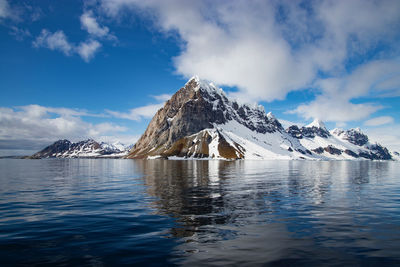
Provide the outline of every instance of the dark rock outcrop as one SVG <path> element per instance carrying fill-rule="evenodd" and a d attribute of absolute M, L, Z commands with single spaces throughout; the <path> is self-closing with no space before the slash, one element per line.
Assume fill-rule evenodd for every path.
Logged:
<path fill-rule="evenodd" d="M 305 126 L 300 128 L 296 125 L 293 125 L 289 127 L 286 131 L 288 133 L 293 137 L 298 139 L 302 139 L 304 137 L 310 138 L 314 138 L 315 136 L 319 136 L 324 138 L 328 138 L 330 135 L 329 131 L 323 125 L 321 121 L 318 122 L 322 124 L 321 126 L 316 123 L 314 124 L 316 125 Z"/>
<path fill-rule="evenodd" d="M 312 149 L 312 151 L 318 154 L 322 154 L 324 151 L 325 150 L 321 147 L 319 147 L 315 149 Z"/>
<path fill-rule="evenodd" d="M 293 137 L 299 139 L 303 138 L 303 135 L 301 130 L 297 125 L 294 125 L 290 126 L 287 130 L 287 132 Z"/>
<path fill-rule="evenodd" d="M 353 158 L 358 158 L 359 156 L 359 155 L 352 151 L 348 149 L 347 149 L 343 152 L 350 156 L 355 157 Z"/>
<path fill-rule="evenodd" d="M 369 147 L 371 151 L 371 155 L 372 159 L 381 160 L 391 160 L 392 158 L 392 157 L 387 148 L 384 147 L 379 144 L 374 144 Z"/>
<path fill-rule="evenodd" d="M 326 147 L 325 146 L 324 150 L 329 153 L 333 155 L 340 155 L 342 154 L 342 150 L 339 149 L 334 147 L 335 146 L 330 145 Z"/>
<path fill-rule="evenodd" d="M 368 140 L 368 136 L 361 132 L 362 131 L 358 128 L 354 129 L 352 129 L 346 130 L 336 129 L 333 131 L 335 135 L 344 139 L 351 143 L 359 146 L 363 146 L 368 143 L 369 139 Z"/>

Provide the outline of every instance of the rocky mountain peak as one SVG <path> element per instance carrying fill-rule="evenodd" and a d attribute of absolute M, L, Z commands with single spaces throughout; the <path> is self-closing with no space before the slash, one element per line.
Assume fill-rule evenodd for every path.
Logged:
<path fill-rule="evenodd" d="M 317 118 L 315 118 L 311 123 L 305 126 L 305 127 L 310 128 L 317 127 L 315 128 L 320 128 L 326 130 L 327 130 L 324 122 L 321 120 Z"/>
<path fill-rule="evenodd" d="M 305 126 L 300 128 L 296 125 L 293 125 L 289 127 L 286 131 L 293 137 L 298 138 L 296 139 L 301 139 L 304 137 L 313 138 L 317 136 L 325 138 L 327 138 L 331 135 L 329 131 L 327 129 L 324 123 L 319 119 L 314 119 L 313 122 Z"/>
<path fill-rule="evenodd" d="M 331 134 L 335 135 L 336 136 L 340 136 L 344 131 L 344 130 L 340 128 L 336 128 L 332 130 L 331 129 Z"/>
<path fill-rule="evenodd" d="M 276 117 L 271 113 L 273 112 L 269 112 L 268 111 L 267 116 L 270 120 L 276 120 Z"/>
<path fill-rule="evenodd" d="M 162 154 L 174 145 L 174 143 L 183 138 L 194 134 L 206 129 L 212 129 L 216 125 L 224 124 L 230 121 L 235 121 L 253 131 L 263 133 L 279 131 L 283 131 L 281 124 L 273 117 L 267 115 L 263 108 L 255 107 L 244 104 L 240 104 L 234 100 L 229 99 L 223 90 L 216 87 L 213 83 L 209 83 L 194 76 L 182 88 L 178 90 L 154 116 L 145 132 L 135 145 L 130 154 L 131 157 L 142 157 L 158 153 L 157 155 Z"/>
<path fill-rule="evenodd" d="M 46 147 L 44 149 L 37 153 L 36 153 L 30 157 L 32 158 L 51 157 L 51 156 L 57 154 L 65 152 L 63 151 L 68 151 L 71 147 L 72 143 L 68 140 L 64 139 L 63 140 L 59 140 L 54 143 L 53 144 Z"/>

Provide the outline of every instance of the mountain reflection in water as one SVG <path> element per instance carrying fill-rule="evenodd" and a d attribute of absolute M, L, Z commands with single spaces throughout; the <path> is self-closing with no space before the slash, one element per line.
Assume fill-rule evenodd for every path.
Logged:
<path fill-rule="evenodd" d="M 0 160 L 0 265 L 114 265 L 127 264 L 160 266 L 171 265 L 335 265 L 397 265 L 400 259 L 400 164 L 396 162 L 348 161 L 210 161 L 204 160 L 190 161 L 95 159 L 5 160 Z"/>
<path fill-rule="evenodd" d="M 136 161 L 137 168 L 143 173 L 148 194 L 158 197 L 154 204 L 160 214 L 174 217 L 179 224 L 170 231 L 172 236 L 180 238 L 185 242 L 176 248 L 174 252 L 186 254 L 185 263 L 235 264 L 288 263 L 340 264 L 394 262 L 399 259 L 400 243 L 399 197 L 390 192 L 399 192 L 399 177 L 394 170 L 400 166 L 385 162 L 352 162 L 344 161 L 322 162 L 282 161 L 176 161 L 155 160 L 153 161 Z"/>

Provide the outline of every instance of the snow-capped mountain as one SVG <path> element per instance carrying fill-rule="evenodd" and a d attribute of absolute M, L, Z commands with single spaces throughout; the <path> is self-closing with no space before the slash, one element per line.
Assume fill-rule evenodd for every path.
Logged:
<path fill-rule="evenodd" d="M 132 147 L 132 145 L 127 146 L 119 142 L 113 143 L 104 143 L 106 142 L 98 143 L 92 139 L 88 139 L 80 142 L 73 143 L 68 140 L 59 140 L 40 151 L 31 156 L 30 158 L 68 158 L 91 157 L 122 157 L 127 155 L 129 151 Z"/>
<path fill-rule="evenodd" d="M 300 128 L 296 126 L 290 126 L 287 130 L 288 133 L 299 140 L 302 145 L 312 152 L 320 155 L 326 158 L 335 159 L 354 159 L 361 158 L 368 159 L 387 160 L 392 159 L 390 152 L 384 147 L 378 144 L 369 142 L 368 136 L 361 132 L 359 128 L 347 130 L 335 129 L 330 132 L 326 129 L 325 125 L 320 120 L 314 120 L 312 123 L 304 127 Z"/>
<path fill-rule="evenodd" d="M 197 77 L 193 77 L 179 90 L 166 103 L 154 116 L 145 132 L 129 153 L 127 158 L 204 158 L 227 159 L 309 159 L 313 160 L 342 159 L 377 159 L 384 160 L 391 159 L 393 154 L 380 145 L 370 143 L 368 137 L 358 129 L 344 130 L 336 129 L 330 132 L 321 120 L 315 120 L 309 125 L 302 127 L 294 125 L 285 130 L 273 114 L 265 112 L 263 106 L 241 104 L 229 98 L 223 91 L 212 84 L 201 80 Z"/>
<path fill-rule="evenodd" d="M 130 150 L 133 146 L 134 145 L 126 145 L 118 141 L 113 143 L 101 142 L 100 145 L 104 150 L 109 151 L 115 153 L 115 151 L 125 152 Z"/>

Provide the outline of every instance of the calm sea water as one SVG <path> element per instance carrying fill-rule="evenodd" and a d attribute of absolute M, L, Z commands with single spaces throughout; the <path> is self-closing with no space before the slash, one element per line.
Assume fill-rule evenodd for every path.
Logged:
<path fill-rule="evenodd" d="M 0 159 L 0 266 L 27 265 L 48 265 L 111 266 L 124 264 L 154 266 L 177 265 L 238 265 L 247 266 L 270 265 L 300 266 L 329 265 L 335 266 L 400 265 L 400 164 L 396 162 L 353 162 L 343 161 L 321 162 L 289 161 L 191 161 L 88 159 L 66 159 L 32 160 Z"/>

